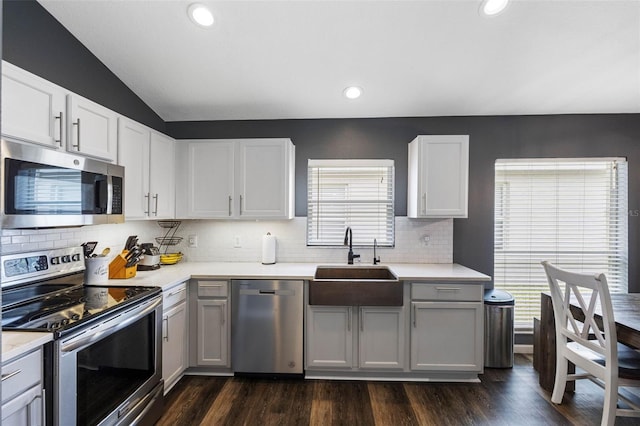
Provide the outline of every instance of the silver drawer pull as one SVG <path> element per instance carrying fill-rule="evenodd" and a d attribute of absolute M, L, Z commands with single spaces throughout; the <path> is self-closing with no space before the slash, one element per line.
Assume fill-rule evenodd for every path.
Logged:
<path fill-rule="evenodd" d="M 445 291 L 456 292 L 461 290 L 461 288 L 447 287 L 436 287 L 436 290 L 439 291 Z"/>
<path fill-rule="evenodd" d="M 6 374 L 2 374 L 1 377 L 1 381 L 3 382 L 21 373 L 23 371 L 20 369 L 13 372 Z"/>
<path fill-rule="evenodd" d="M 199 284 L 200 287 L 206 287 L 219 288 L 223 286 L 222 284 Z"/>
<path fill-rule="evenodd" d="M 169 294 L 168 297 L 174 296 L 182 292 L 185 292 L 186 290 L 186 288 L 182 288 L 182 289 L 176 291 Z"/>

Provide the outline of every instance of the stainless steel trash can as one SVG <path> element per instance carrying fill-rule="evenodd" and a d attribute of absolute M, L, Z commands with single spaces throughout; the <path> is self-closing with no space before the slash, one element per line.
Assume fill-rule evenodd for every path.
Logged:
<path fill-rule="evenodd" d="M 484 306 L 485 310 L 484 315 L 485 324 L 484 345 L 484 357 L 485 367 L 496 368 L 509 368 L 513 367 L 514 348 L 514 308 L 515 304 L 514 297 L 509 293 L 505 291 L 494 289 L 487 289 L 484 295 Z"/>

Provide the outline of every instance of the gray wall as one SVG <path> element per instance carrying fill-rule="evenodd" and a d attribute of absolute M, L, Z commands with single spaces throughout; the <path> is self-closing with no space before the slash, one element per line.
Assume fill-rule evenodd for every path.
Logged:
<path fill-rule="evenodd" d="M 407 145 L 417 134 L 470 134 L 470 173 L 469 218 L 454 220 L 454 261 L 489 274 L 493 275 L 493 166 L 497 158 L 619 156 L 629 158 L 629 210 L 635 213 L 629 216 L 629 284 L 631 292 L 640 292 L 640 273 L 636 260 L 640 251 L 638 236 L 638 222 L 640 179 L 637 167 L 640 159 L 640 114 L 482 117 L 443 117 L 356 119 L 183 122 L 165 123 L 94 56 L 34 0 L 4 1 L 3 28 L 3 52 L 7 60 L 145 124 L 179 138 L 290 137 L 296 145 L 296 215 L 306 215 L 306 161 L 310 158 L 387 158 L 396 160 L 396 215 L 406 215 L 406 185 Z"/>
<path fill-rule="evenodd" d="M 9 62 L 94 101 L 134 120 L 145 124 L 161 132 L 165 131 L 164 121 L 83 45 L 35 0 L 4 0 L 3 27 L 3 41 L 2 58 Z"/>
<path fill-rule="evenodd" d="M 493 276 L 493 232 L 494 164 L 497 158 L 621 156 L 629 159 L 629 211 L 634 212 L 640 209 L 640 174 L 636 166 L 640 163 L 640 114 L 616 114 L 608 115 L 508 116 L 482 117 L 448 117 L 349 119 L 229 121 L 189 122 L 167 122 L 167 133 L 178 139 L 268 137 L 290 137 L 296 146 L 296 216 L 306 216 L 306 165 L 308 158 L 389 158 L 396 161 L 396 190 L 395 215 L 406 215 L 406 200 L 408 143 L 419 134 L 470 134 L 469 218 L 454 220 L 454 261 Z M 639 254 L 638 225 L 640 218 L 634 213 L 629 215 L 629 286 L 631 292 L 640 292 L 639 270 L 635 261 Z"/>

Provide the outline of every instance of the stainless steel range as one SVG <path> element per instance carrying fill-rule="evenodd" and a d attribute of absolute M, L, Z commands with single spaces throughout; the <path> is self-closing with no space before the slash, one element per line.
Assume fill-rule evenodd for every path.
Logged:
<path fill-rule="evenodd" d="M 83 285 L 84 258 L 81 246 L 65 249 L 7 255 L 0 257 L 2 276 L 2 327 L 4 331 L 36 331 L 53 333 L 53 342 L 45 347 L 45 386 L 47 398 L 47 423 L 58 426 L 77 425 L 154 424 L 161 414 L 163 406 L 163 383 L 161 377 L 161 320 L 162 302 L 161 289 L 153 287 L 100 287 Z"/>

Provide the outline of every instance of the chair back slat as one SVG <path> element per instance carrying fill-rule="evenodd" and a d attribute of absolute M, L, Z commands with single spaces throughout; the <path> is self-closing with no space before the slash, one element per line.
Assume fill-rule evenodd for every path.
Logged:
<path fill-rule="evenodd" d="M 572 341 L 611 360 L 617 360 L 617 339 L 609 290 L 606 278 L 604 274 L 595 275 L 578 273 L 562 270 L 547 262 L 542 262 L 548 278 L 557 330 L 557 339 L 561 339 L 565 344 Z M 583 321 L 573 315 L 570 306 L 571 302 L 577 303 L 585 317 Z M 602 314 L 602 327 L 598 326 L 596 315 L 597 310 Z"/>

